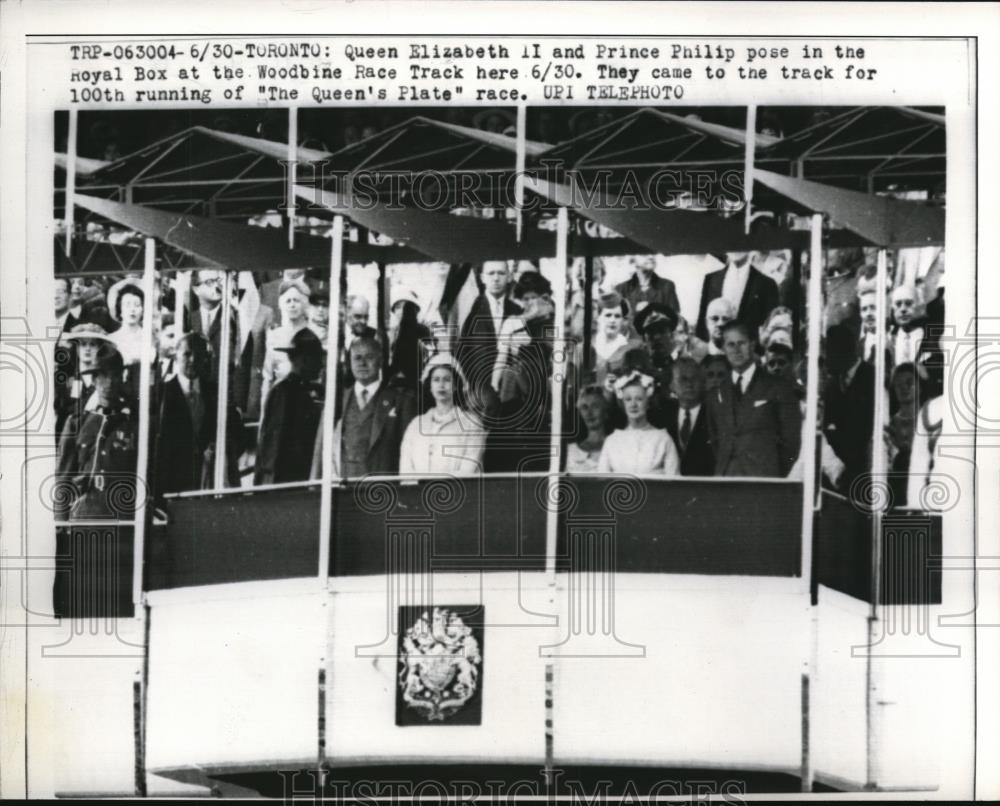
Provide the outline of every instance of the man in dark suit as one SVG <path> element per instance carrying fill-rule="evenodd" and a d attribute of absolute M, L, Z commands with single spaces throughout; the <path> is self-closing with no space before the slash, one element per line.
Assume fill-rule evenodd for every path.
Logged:
<path fill-rule="evenodd" d="M 220 314 L 224 307 L 222 298 L 223 278 L 220 271 L 210 269 L 197 271 L 193 289 L 198 302 L 198 308 L 190 314 L 190 332 L 199 334 L 206 339 L 211 348 L 211 367 L 210 378 L 213 384 L 218 383 L 221 354 L 221 342 L 222 320 Z M 240 357 L 237 352 L 238 320 L 235 312 L 230 310 L 230 352 L 229 361 L 231 369 Z M 230 378 L 231 384 L 235 382 L 235 377 L 231 374 Z"/>
<path fill-rule="evenodd" d="M 798 456 L 801 438 L 801 415 L 798 401 L 790 383 L 783 379 L 772 377 L 755 363 L 755 331 L 737 319 L 723 327 L 723 346 L 731 369 L 714 394 L 708 398 L 710 437 L 716 459 L 716 476 L 783 477 L 789 473 Z"/>
<path fill-rule="evenodd" d="M 398 474 L 400 446 L 405 429 L 416 414 L 416 397 L 412 390 L 387 384 L 381 377 L 381 347 L 371 336 L 360 336 L 352 342 L 350 352 L 351 368 L 355 383 L 342 393 L 342 415 L 335 434 L 336 458 L 335 464 L 341 477 L 356 478 L 371 474 Z M 313 473 L 317 474 L 317 461 L 313 462 Z"/>
<path fill-rule="evenodd" d="M 715 471 L 715 459 L 709 439 L 708 412 L 703 403 L 705 382 L 702 367 L 691 357 L 681 357 L 674 362 L 671 385 L 674 398 L 666 402 L 666 427 L 681 457 L 680 470 L 683 476 L 712 476 Z"/>
<path fill-rule="evenodd" d="M 617 293 L 628 302 L 633 316 L 648 304 L 655 303 L 671 309 L 675 315 L 679 315 L 680 307 L 675 285 L 671 280 L 659 277 L 655 272 L 656 255 L 639 255 L 632 259 L 636 271 L 629 280 L 616 286 Z"/>
<path fill-rule="evenodd" d="M 706 318 L 709 303 L 720 296 L 728 299 L 736 309 L 736 318 L 756 333 L 774 308 L 779 305 L 779 291 L 776 282 L 752 266 L 752 253 L 731 253 L 727 255 L 728 263 L 725 268 L 706 275 L 703 282 L 697 327 L 697 336 L 706 341 L 711 337 Z"/>
<path fill-rule="evenodd" d="M 862 360 L 857 355 L 853 334 L 845 325 L 837 325 L 828 329 L 826 335 L 826 362 L 829 378 L 823 391 L 824 433 L 828 442 L 845 467 L 840 479 L 842 488 L 849 491 L 855 478 L 870 471 L 875 401 L 875 369 L 873 364 Z"/>
<path fill-rule="evenodd" d="M 323 366 L 325 350 L 316 335 L 308 328 L 303 328 L 294 334 L 289 345 L 276 348 L 288 354 L 291 365 L 290 372 L 271 389 L 266 399 L 259 433 L 254 480 L 254 485 L 273 484 L 309 480 L 313 453 L 321 417 L 322 391 L 315 382 Z"/>
<path fill-rule="evenodd" d="M 498 350 L 498 338 L 503 321 L 522 312 L 522 308 L 509 298 L 510 272 L 505 261 L 487 261 L 482 267 L 479 276 L 482 291 L 476 299 L 461 329 L 456 351 L 456 356 L 471 386 L 481 388 L 491 383 Z"/>
<path fill-rule="evenodd" d="M 216 448 L 217 390 L 207 377 L 210 358 L 208 344 L 199 334 L 187 334 L 177 343 L 175 355 L 176 372 L 164 382 L 161 393 L 155 451 L 157 472 L 155 479 L 157 494 L 212 488 Z M 237 447 L 239 440 L 239 422 L 234 409 L 227 415 L 226 461 L 226 484 L 231 487 L 239 486 Z"/>

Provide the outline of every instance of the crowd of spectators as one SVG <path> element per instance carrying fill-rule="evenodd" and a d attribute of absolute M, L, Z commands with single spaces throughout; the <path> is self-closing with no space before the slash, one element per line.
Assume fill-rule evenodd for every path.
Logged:
<path fill-rule="evenodd" d="M 439 473 L 460 474 L 547 471 L 556 444 L 565 472 L 707 477 L 797 478 L 806 385 L 801 318 L 780 303 L 776 282 L 756 267 L 756 254 L 730 253 L 722 268 L 704 277 L 696 322 L 683 319 L 673 282 L 657 274 L 650 256 L 635 257 L 631 277 L 610 287 L 596 281 L 593 294 L 569 300 L 562 384 L 555 384 L 555 302 L 550 281 L 536 268 L 489 261 L 475 269 L 477 295 L 450 331 L 427 317 L 416 294 L 398 288 L 380 323 L 371 299 L 348 294 L 338 315 L 337 401 L 324 400 L 330 324 L 329 288 L 304 270 L 287 270 L 252 287 L 259 302 L 247 321 L 239 288 L 225 305 L 223 273 L 208 269 L 192 272 L 190 289 L 164 280 L 149 301 L 137 277 L 56 279 L 55 308 L 61 335 L 56 356 L 56 421 L 60 442 L 60 470 L 72 486 L 65 514 L 94 516 L 105 485 L 135 466 L 145 306 L 153 305 L 156 358 L 151 367 L 150 483 L 157 494 L 319 479 L 329 450 L 337 477 Z M 826 329 L 820 386 L 819 452 L 824 485 L 847 496 L 871 470 L 876 396 L 885 395 L 882 445 L 895 503 L 915 505 L 933 461 L 935 429 L 940 429 L 940 361 L 935 346 L 943 319 L 943 283 L 934 300 L 924 300 L 913 285 L 901 284 L 890 291 L 885 380 L 875 378 L 875 294 L 867 265 L 856 272 L 855 312 Z M 323 444 L 324 406 L 334 405 L 333 446 Z M 593 331 L 584 339 L 582 305 L 593 301 Z M 561 406 L 562 433 L 552 439 L 553 407 Z M 226 433 L 217 429 L 220 393 L 225 396 Z M 223 353 L 229 354 L 228 387 L 220 391 Z M 229 350 L 221 350 L 224 329 L 230 333 Z"/>

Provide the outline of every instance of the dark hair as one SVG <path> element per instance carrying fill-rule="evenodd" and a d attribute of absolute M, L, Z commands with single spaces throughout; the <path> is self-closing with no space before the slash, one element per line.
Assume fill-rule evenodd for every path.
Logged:
<path fill-rule="evenodd" d="M 738 319 L 734 319 L 720 327 L 720 332 L 723 336 L 729 331 L 738 330 L 752 342 L 756 342 L 756 337 L 752 331 L 748 324 Z"/>
<path fill-rule="evenodd" d="M 121 291 L 119 292 L 115 301 L 115 317 L 119 322 L 121 319 L 121 308 L 123 299 L 127 295 L 137 296 L 145 307 L 145 301 L 144 294 L 141 288 L 136 285 L 129 284 L 122 287 Z"/>
<path fill-rule="evenodd" d="M 183 344 L 187 344 L 196 352 L 200 351 L 203 356 L 207 356 L 211 354 L 211 346 L 207 339 L 199 333 L 189 332 L 180 337 L 177 341 L 177 349 Z"/>
<path fill-rule="evenodd" d="M 708 354 L 701 360 L 701 367 L 707 370 L 712 363 L 722 363 L 728 370 L 728 361 L 723 354 Z"/>
<path fill-rule="evenodd" d="M 540 296 L 551 295 L 552 289 L 550 282 L 542 275 L 538 272 L 534 271 L 525 271 L 519 278 L 514 286 L 513 295 L 515 299 L 522 299 L 526 294 L 535 293 Z"/>
<path fill-rule="evenodd" d="M 419 405 L 422 412 L 430 411 L 436 404 L 430 389 L 431 379 L 435 370 L 448 368 L 451 373 L 453 389 L 453 404 L 456 408 L 469 412 L 466 393 L 461 376 L 453 365 L 440 364 L 432 368 L 427 377 L 420 386 L 420 398 Z"/>
<path fill-rule="evenodd" d="M 838 354 L 845 354 L 852 353 L 855 349 L 855 338 L 853 333 L 848 327 L 839 324 L 834 325 L 827 329 L 825 336 L 826 348 L 827 353 L 834 352 Z"/>

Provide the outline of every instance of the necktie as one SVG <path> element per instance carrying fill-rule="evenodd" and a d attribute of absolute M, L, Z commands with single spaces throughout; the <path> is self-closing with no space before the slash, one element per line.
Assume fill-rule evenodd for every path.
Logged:
<path fill-rule="evenodd" d="M 734 389 L 735 393 L 735 398 L 738 402 L 742 399 L 743 393 L 743 386 L 742 375 L 738 375 L 736 381 Z"/>
<path fill-rule="evenodd" d="M 691 421 L 691 414 L 690 409 L 685 408 L 683 421 L 679 432 L 679 436 L 682 450 L 686 450 L 690 438 L 692 426 Z"/>
<path fill-rule="evenodd" d="M 362 387 L 360 394 L 360 408 L 363 409 L 365 408 L 368 402 L 369 396 L 368 390 Z"/>

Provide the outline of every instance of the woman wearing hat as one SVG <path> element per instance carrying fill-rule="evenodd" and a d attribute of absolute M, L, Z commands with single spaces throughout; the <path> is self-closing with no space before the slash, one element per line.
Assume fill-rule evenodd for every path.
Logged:
<path fill-rule="evenodd" d="M 147 351 L 147 346 L 143 337 L 142 325 L 145 299 L 143 290 L 138 280 L 127 278 L 114 284 L 108 291 L 108 305 L 112 316 L 121 326 L 110 335 L 121 355 L 127 371 L 131 365 L 138 364 L 142 357 Z"/>
<path fill-rule="evenodd" d="M 674 476 L 679 475 L 679 456 L 675 445 L 666 430 L 653 427 L 648 420 L 650 400 L 654 390 L 654 380 L 651 376 L 635 371 L 615 382 L 615 392 L 624 410 L 627 421 L 626 428 L 610 433 L 604 442 L 598 464 L 598 472 Z"/>
<path fill-rule="evenodd" d="M 439 353 L 429 360 L 423 373 L 421 407 L 427 407 L 425 412 L 412 420 L 405 431 L 400 448 L 400 473 L 432 473 L 471 474 L 481 472 L 486 439 L 486 431 L 479 416 L 468 408 L 466 397 L 467 384 L 461 368 L 449 353 Z"/>
<path fill-rule="evenodd" d="M 423 375 L 423 368 L 427 347 L 431 342 L 431 331 L 418 320 L 420 308 L 416 295 L 408 289 L 401 292 L 393 302 L 390 311 L 389 335 L 390 359 L 388 374 L 391 383 L 415 390 Z"/>

